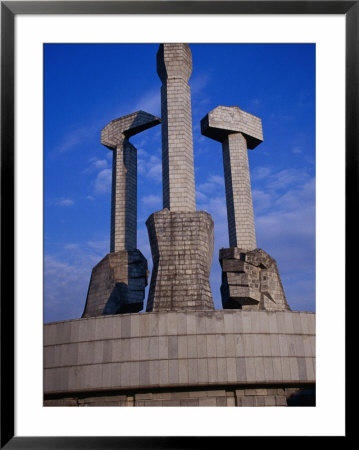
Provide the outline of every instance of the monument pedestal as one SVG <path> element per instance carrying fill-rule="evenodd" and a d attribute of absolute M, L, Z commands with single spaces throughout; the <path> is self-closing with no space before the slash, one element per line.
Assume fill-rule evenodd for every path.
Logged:
<path fill-rule="evenodd" d="M 290 309 L 286 299 L 276 262 L 270 255 L 261 249 L 246 250 L 235 247 L 231 248 L 224 248 L 220 250 L 219 258 L 222 269 L 222 283 L 221 287 L 222 301 L 223 308 L 228 309 L 262 310 L 275 311 L 285 311 Z"/>
<path fill-rule="evenodd" d="M 137 248 L 130 250 L 123 250 L 107 254 L 93 269 L 92 271 L 83 318 L 101 315 L 138 312 L 142 310 L 148 275 L 147 264 L 147 260 Z"/>
<path fill-rule="evenodd" d="M 315 314 L 306 312 L 276 311 L 215 310 L 211 311 L 179 311 L 101 316 L 86 319 L 44 324 L 44 406 L 51 406 L 224 406 L 285 406 L 290 404 L 292 394 L 299 389 L 313 389 L 315 385 Z"/>
<path fill-rule="evenodd" d="M 206 211 L 184 212 L 173 212 L 165 209 L 152 214 L 148 219 L 146 223 L 148 231 L 153 261 L 153 267 L 147 306 L 147 311 L 186 310 L 213 310 L 214 306 L 209 281 L 210 270 L 213 254 L 214 239 L 213 234 L 214 225 L 211 217 Z"/>

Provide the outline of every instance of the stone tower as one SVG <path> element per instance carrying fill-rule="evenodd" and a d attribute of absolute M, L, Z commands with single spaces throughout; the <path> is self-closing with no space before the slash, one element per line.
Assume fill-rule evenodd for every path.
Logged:
<path fill-rule="evenodd" d="M 210 270 L 213 254 L 213 220 L 206 211 L 196 211 L 193 154 L 191 96 L 188 81 L 192 71 L 192 60 L 190 48 L 187 44 L 161 44 L 157 54 L 157 72 L 162 82 L 161 93 L 162 149 L 163 203 L 164 209 L 152 214 L 146 222 L 148 230 L 153 261 L 153 269 L 146 311 L 185 310 L 213 310 L 214 306 L 209 281 Z"/>

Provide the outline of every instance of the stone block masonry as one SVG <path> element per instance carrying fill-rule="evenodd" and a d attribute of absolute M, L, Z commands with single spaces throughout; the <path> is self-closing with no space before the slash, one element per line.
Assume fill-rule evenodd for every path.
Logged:
<path fill-rule="evenodd" d="M 142 111 L 136 112 L 111 121 L 101 132 L 101 143 L 113 151 L 111 213 L 111 232 L 110 251 L 115 252 L 121 250 L 137 248 L 137 149 L 128 141 L 129 137 L 154 126 L 160 123 L 160 119 Z"/>
<path fill-rule="evenodd" d="M 213 222 L 210 215 L 203 211 L 193 212 L 173 212 L 165 209 L 151 215 L 146 223 L 150 240 L 153 263 L 153 270 L 147 304 L 147 311 L 184 310 L 213 310 L 214 306 L 209 281 L 210 269 L 213 256 Z"/>
<path fill-rule="evenodd" d="M 223 307 L 226 309 L 234 309 L 238 308 L 251 310 L 285 311 L 290 309 L 288 304 L 286 298 L 277 267 L 276 261 L 261 249 L 257 249 L 250 251 L 242 250 L 238 248 L 220 249 L 219 259 L 222 269 L 222 281 L 221 290 Z"/>
<path fill-rule="evenodd" d="M 136 249 L 124 250 L 108 254 L 93 268 L 84 311 L 82 318 L 89 317 L 105 314 L 120 314 L 140 311 L 143 307 L 143 302 L 145 295 L 145 288 L 148 284 L 147 280 L 148 274 L 147 261 L 140 251 Z"/>
<path fill-rule="evenodd" d="M 203 211 L 196 211 L 195 198 L 192 127 L 190 87 L 188 81 L 192 71 L 192 60 L 190 48 L 187 44 L 161 44 L 157 54 L 157 72 L 162 82 L 161 95 L 163 203 L 164 210 L 151 214 L 146 223 L 148 231 L 153 261 L 153 268 L 147 306 L 147 311 L 192 310 L 214 309 L 209 277 L 213 254 L 214 237 L 213 232 L 213 221 L 209 214 Z"/>
<path fill-rule="evenodd" d="M 101 143 L 113 151 L 112 182 L 111 213 L 111 226 L 110 253 L 93 268 L 83 317 L 87 317 L 105 314 L 115 314 L 141 311 L 143 304 L 148 275 L 147 260 L 137 248 L 137 149 L 127 140 L 132 136 L 160 123 L 160 119 L 142 111 L 139 111 L 111 121 L 101 132 Z"/>
<path fill-rule="evenodd" d="M 163 206 L 173 211 L 196 211 L 195 196 L 192 125 L 191 104 L 191 95 L 188 81 L 192 72 L 192 58 L 190 49 L 187 44 L 161 44 L 157 54 L 157 72 L 162 82 L 161 93 L 162 148 L 163 184 Z"/>
<path fill-rule="evenodd" d="M 219 310 L 213 311 L 179 311 L 130 314 L 96 317 L 48 324 L 44 325 L 44 385 L 45 405 L 90 406 L 284 406 L 290 390 L 314 386 L 315 380 L 315 314 L 302 312 L 271 312 L 267 311 Z"/>
<path fill-rule="evenodd" d="M 100 393 L 72 393 L 66 397 L 62 398 L 55 398 L 47 397 L 44 402 L 44 406 L 73 406 L 84 407 L 113 406 L 136 407 L 226 407 L 252 407 L 289 406 L 296 394 L 299 394 L 305 390 L 296 388 L 258 388 L 257 387 L 249 388 L 235 389 L 235 387 L 214 386 L 208 386 L 207 388 L 199 387 L 191 389 L 180 389 L 172 388 L 168 390 L 156 389 L 146 389 L 137 392 L 119 391 Z M 316 406 L 311 398 L 311 404 L 299 405 L 292 406 Z"/>
<path fill-rule="evenodd" d="M 243 111 L 237 107 L 229 107 L 219 106 L 210 112 L 201 122 L 201 133 L 222 143 L 227 210 L 229 239 L 229 247 L 238 247 L 243 249 L 252 250 L 256 248 L 256 241 L 252 198 L 247 148 L 254 148 L 263 140 L 261 120 Z"/>
<path fill-rule="evenodd" d="M 218 106 L 201 120 L 201 130 L 202 134 L 222 143 L 229 240 L 230 248 L 220 250 L 219 258 L 222 269 L 222 283 L 221 288 L 222 304 L 225 309 L 245 309 L 277 311 L 289 310 L 276 262 L 264 251 L 256 248 L 256 238 L 247 149 L 253 149 L 263 141 L 263 136 L 261 119 L 246 112 L 237 107 Z"/>
<path fill-rule="evenodd" d="M 44 330 L 44 406 L 238 406 L 315 406 L 315 313 L 290 312 L 279 275 L 276 261 L 263 250 L 256 248 L 256 241 L 247 150 L 255 147 L 263 140 L 261 119 L 234 107 L 218 106 L 201 121 L 202 133 L 222 143 L 230 248 L 220 250 L 219 258 L 222 269 L 222 301 L 224 310 L 214 310 L 209 278 L 214 246 L 213 220 L 206 211 L 196 211 L 195 200 L 190 89 L 188 83 L 192 70 L 191 51 L 187 44 L 161 44 L 157 54 L 157 71 L 161 80 L 163 181 L 163 210 L 151 214 L 146 223 L 151 246 L 153 266 L 146 313 L 137 314 L 142 308 L 148 273 L 146 260 L 137 247 L 137 150 L 128 140 L 131 136 L 159 123 L 159 119 L 141 111 L 113 120 L 102 130 L 101 143 L 113 151 L 112 205 L 111 216 L 111 251 L 93 269 L 83 319 L 46 324 Z"/>

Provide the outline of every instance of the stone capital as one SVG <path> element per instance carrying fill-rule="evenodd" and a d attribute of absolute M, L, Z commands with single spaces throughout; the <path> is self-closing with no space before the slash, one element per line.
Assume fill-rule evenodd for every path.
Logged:
<path fill-rule="evenodd" d="M 222 106 L 218 106 L 207 114 L 201 121 L 201 133 L 206 136 L 220 142 L 223 142 L 229 134 L 239 133 L 243 134 L 246 139 L 248 148 L 253 149 L 263 141 L 262 123 L 261 119 L 240 109 L 239 107 L 235 106 L 230 107 Z"/>
<path fill-rule="evenodd" d="M 182 78 L 187 82 L 191 76 L 192 70 L 192 58 L 191 51 L 188 44 L 176 43 L 174 44 L 161 44 L 157 54 L 157 72 L 162 82 L 164 84 L 168 78 Z"/>
<path fill-rule="evenodd" d="M 102 144 L 110 149 L 114 149 L 118 146 L 122 144 L 124 140 L 145 130 L 157 125 L 161 122 L 159 118 L 141 110 L 134 113 L 113 120 L 101 130 L 101 144 Z"/>

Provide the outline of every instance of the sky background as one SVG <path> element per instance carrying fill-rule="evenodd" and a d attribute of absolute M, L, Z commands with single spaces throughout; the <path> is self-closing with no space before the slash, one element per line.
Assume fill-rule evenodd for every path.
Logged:
<path fill-rule="evenodd" d="M 236 106 L 262 119 L 264 142 L 249 152 L 249 160 L 256 229 L 257 245 L 276 259 L 288 302 L 292 310 L 315 311 L 315 44 L 189 44 L 192 51 L 193 71 L 189 83 L 191 87 L 195 176 L 197 210 L 207 210 L 215 222 L 215 244 L 210 281 L 216 309 L 222 309 L 220 292 L 221 276 L 218 254 L 220 248 L 229 247 L 221 144 L 200 134 L 200 120 L 217 105 Z M 92 268 L 109 252 L 110 238 L 111 177 L 112 152 L 100 143 L 101 129 L 114 119 L 139 110 L 160 116 L 160 81 L 156 69 L 157 44 L 44 44 L 44 322 L 80 318 L 83 311 Z M 152 260 L 145 222 L 151 213 L 162 209 L 161 125 L 130 138 L 138 151 L 138 247 L 147 259 L 151 272 Z"/>

